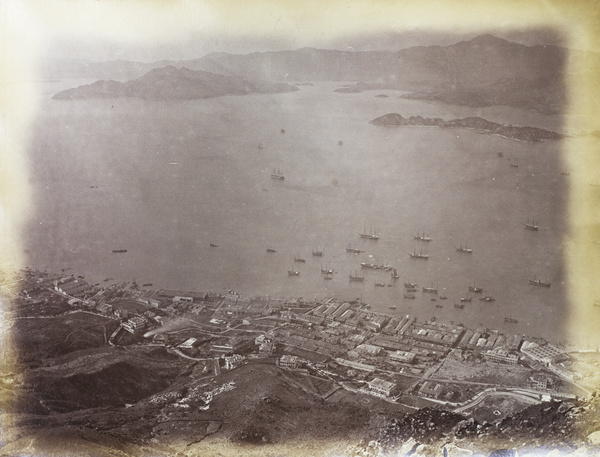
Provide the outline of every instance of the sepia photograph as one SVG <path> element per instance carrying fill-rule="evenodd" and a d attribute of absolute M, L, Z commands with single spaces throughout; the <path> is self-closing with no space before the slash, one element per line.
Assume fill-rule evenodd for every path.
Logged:
<path fill-rule="evenodd" d="M 600 11 L 595 1 L 365 1 L 165 1 L 9 0 L 0 4 L 0 131 L 0 456 L 137 457 L 253 456 L 274 457 L 556 457 L 600 455 L 600 101 Z"/>

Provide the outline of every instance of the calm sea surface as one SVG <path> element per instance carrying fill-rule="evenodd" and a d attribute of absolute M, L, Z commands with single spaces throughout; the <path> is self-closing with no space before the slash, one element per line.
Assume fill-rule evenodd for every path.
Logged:
<path fill-rule="evenodd" d="M 339 84 L 318 83 L 291 94 L 232 96 L 181 102 L 163 102 L 132 99 L 81 101 L 49 100 L 50 95 L 76 84 L 67 82 L 44 83 L 41 108 L 30 143 L 30 176 L 37 207 L 26 236 L 30 267 L 57 271 L 69 267 L 93 283 L 109 279 L 154 283 L 154 287 L 219 292 L 231 288 L 244 295 L 360 298 L 379 311 L 422 318 L 436 317 L 473 327 L 484 326 L 560 340 L 566 312 L 562 243 L 567 186 L 560 157 L 561 142 L 527 144 L 470 130 L 453 130 L 434 127 L 375 127 L 367 121 L 390 112 L 448 119 L 477 115 L 501 123 L 561 129 L 561 118 L 504 107 L 477 109 L 439 105 L 399 98 L 400 92 L 386 91 L 388 98 L 376 97 L 378 92 L 346 94 L 332 92 Z M 436 288 L 449 299 L 431 302 L 432 295 L 418 292 L 415 300 L 404 299 L 403 281 Z M 497 301 L 484 304 L 477 296 L 461 310 L 452 306 L 468 294 L 469 284 L 480 287 Z M 360 270 L 363 261 L 396 266 L 400 277 L 394 284 L 389 272 Z M 552 283 L 550 289 L 528 285 L 533 277 Z M 359 232 L 378 232 L 380 241 L 361 240 Z M 349 273 L 365 274 L 364 284 L 348 282 Z M 541 230 L 527 232 L 522 224 L 534 219 Z M 434 240 L 429 243 L 412 239 L 419 232 L 426 232 Z M 320 268 L 334 268 L 333 280 L 324 280 Z M 411 259 L 408 254 L 421 251 L 429 255 L 429 260 Z M 286 176 L 284 181 L 270 179 L 274 168 Z M 366 251 L 363 255 L 345 252 L 348 245 Z M 473 249 L 472 255 L 455 251 L 461 244 Z M 323 250 L 323 258 L 313 257 L 312 250 Z M 511 315 L 518 323 L 504 323 L 504 317 Z M 112 249 L 128 249 L 126 254 L 113 254 Z M 299 276 L 288 276 L 291 269 L 301 272 Z"/>

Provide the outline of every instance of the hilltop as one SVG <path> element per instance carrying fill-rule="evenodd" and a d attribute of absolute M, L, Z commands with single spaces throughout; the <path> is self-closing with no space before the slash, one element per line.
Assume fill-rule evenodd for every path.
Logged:
<path fill-rule="evenodd" d="M 206 98 L 224 95 L 243 95 L 253 93 L 268 93 L 291 92 L 298 90 L 295 86 L 286 84 L 252 80 L 238 77 L 221 75 L 200 70 L 194 71 L 187 68 L 176 68 L 172 65 L 152 70 L 140 77 L 126 82 L 100 80 L 88 85 L 84 85 L 57 93 L 51 98 L 56 99 L 83 99 L 129 97 L 135 97 L 160 100 L 176 100 Z"/>

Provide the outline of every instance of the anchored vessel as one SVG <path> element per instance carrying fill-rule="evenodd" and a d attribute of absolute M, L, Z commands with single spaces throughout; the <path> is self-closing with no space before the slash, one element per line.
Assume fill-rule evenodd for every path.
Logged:
<path fill-rule="evenodd" d="M 371 231 L 367 233 L 365 228 L 365 230 L 361 233 L 360 232 L 360 237 L 364 239 L 375 240 L 379 240 L 380 238 L 380 236 L 375 233 L 371 230 Z"/>
<path fill-rule="evenodd" d="M 429 234 L 423 233 L 418 232 L 417 235 L 413 235 L 413 238 L 416 240 L 424 241 L 428 242 L 432 241 L 431 236 L 430 238 Z"/>
<path fill-rule="evenodd" d="M 280 180 L 285 180 L 285 176 L 282 174 L 281 170 L 277 169 L 278 170 L 273 169 L 273 173 L 271 175 L 271 179 Z"/>
<path fill-rule="evenodd" d="M 417 255 L 416 250 L 411 254 L 411 253 L 408 254 L 410 257 L 411 258 L 427 260 L 430 257 L 426 254 L 423 254 L 421 250 Z"/>
<path fill-rule="evenodd" d="M 472 248 L 469 248 L 466 244 L 463 248 L 463 246 L 461 243 L 460 247 L 456 248 L 456 251 L 459 252 L 468 253 L 472 253 Z"/>
<path fill-rule="evenodd" d="M 527 230 L 533 231 L 537 231 L 539 230 L 539 226 L 535 223 L 535 219 L 531 221 L 526 222 L 528 223 L 524 223 L 524 228 Z"/>
<path fill-rule="evenodd" d="M 546 287 L 546 288 L 550 287 L 551 284 L 547 282 L 544 282 L 534 277 L 534 279 L 530 279 L 529 282 L 530 285 L 533 285 L 542 287 Z"/>
<path fill-rule="evenodd" d="M 359 277 L 355 271 L 354 275 L 352 274 L 349 275 L 349 280 L 351 281 L 358 282 L 362 282 L 364 281 L 364 277 L 360 276 Z"/>

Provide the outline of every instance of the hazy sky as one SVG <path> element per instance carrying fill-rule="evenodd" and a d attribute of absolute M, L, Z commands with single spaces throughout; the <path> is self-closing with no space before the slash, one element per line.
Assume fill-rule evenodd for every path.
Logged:
<path fill-rule="evenodd" d="M 450 44 L 485 32 L 526 44 L 561 44 L 584 49 L 592 46 L 587 35 L 579 32 L 585 12 L 577 8 L 578 2 L 565 8 L 560 0 L 539 0 L 486 2 L 482 0 L 431 0 L 424 2 L 413 0 L 264 0 L 259 2 L 238 0 L 127 0 L 117 1 L 79 0 L 54 0 L 50 2 L 31 0 L 3 0 L 0 4 L 0 24 L 11 41 L 11 47 L 34 53 L 35 57 L 82 58 L 94 61 L 123 59 L 145 61 L 168 59 L 191 59 L 216 51 L 237 53 L 313 47 L 347 50 L 399 49 L 419 45 Z M 572 40 L 567 43 L 560 39 L 566 33 Z"/>

